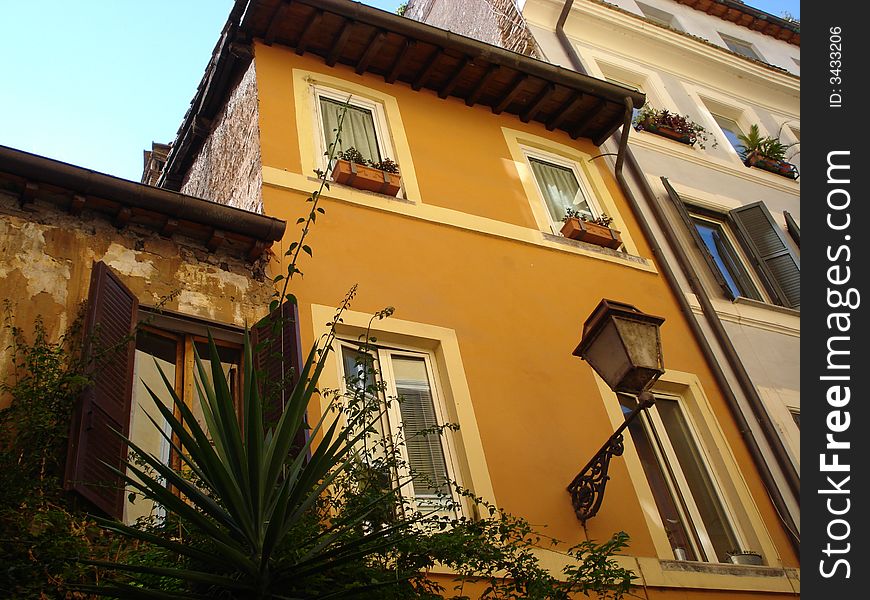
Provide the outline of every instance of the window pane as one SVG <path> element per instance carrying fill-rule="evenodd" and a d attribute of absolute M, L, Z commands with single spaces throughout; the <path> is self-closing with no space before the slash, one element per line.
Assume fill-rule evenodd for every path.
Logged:
<path fill-rule="evenodd" d="M 378 162 L 382 159 L 378 146 L 373 114 L 367 109 L 351 105 L 348 109 L 343 122 L 338 150 L 344 150 L 352 147 L 357 149 L 367 160 Z M 340 116 L 344 103 L 320 96 L 320 104 L 326 142 L 327 147 L 334 139 Z"/>
<path fill-rule="evenodd" d="M 685 492 L 691 494 L 699 511 L 707 533 L 716 552 L 716 557 L 707 557 L 711 561 L 727 561 L 727 552 L 740 548 L 737 540 L 697 446 L 677 401 L 661 398 L 656 398 L 656 408 L 664 424 L 668 438 L 677 456 L 679 465 L 691 489 Z"/>
<path fill-rule="evenodd" d="M 722 34 L 720 34 L 727 47 L 734 52 L 746 57 L 758 60 L 762 60 L 751 44 L 745 41 Z"/>
<path fill-rule="evenodd" d="M 740 152 L 743 146 L 738 137 L 738 136 L 744 134 L 735 120 L 723 116 L 714 114 L 713 113 L 713 118 L 722 130 L 728 141 L 734 149 Z"/>
<path fill-rule="evenodd" d="M 229 347 L 221 345 L 216 345 L 225 377 L 234 400 L 234 404 L 238 405 L 240 383 L 239 378 L 241 359 L 241 349 L 236 347 Z M 205 367 L 207 382 L 214 388 L 214 382 L 210 362 L 210 351 L 207 342 L 195 342 L 196 350 Z M 198 392 L 194 392 L 194 397 L 190 399 L 192 411 L 201 428 L 207 432 L 208 428 L 204 418 Z M 198 369 L 194 368 L 194 376 L 197 384 L 201 384 Z"/>
<path fill-rule="evenodd" d="M 697 231 L 732 293 L 736 297 L 740 296 L 757 300 L 762 299 L 737 253 L 720 226 L 709 221 L 693 218 Z"/>
<path fill-rule="evenodd" d="M 661 465 L 642 418 L 637 418 L 628 427 L 630 435 L 644 469 L 645 474 L 675 557 L 679 560 L 699 560 L 689 539 L 689 530 L 673 496 L 669 484 L 670 478 Z M 634 398 L 620 394 L 619 398 L 623 412 L 626 416 L 638 406 Z"/>
<path fill-rule="evenodd" d="M 137 335 L 133 379 L 130 437 L 147 453 L 157 456 L 165 463 L 169 463 L 169 445 L 149 417 L 153 418 L 167 434 L 168 426 L 147 389 L 146 385 L 171 408 L 171 397 L 161 376 L 160 371 L 164 374 L 171 385 L 176 386 L 178 340 L 172 337 L 167 337 L 141 329 Z M 153 504 L 138 497 L 134 503 L 127 502 L 125 520 L 129 523 L 150 514 Z"/>
<path fill-rule="evenodd" d="M 345 400 L 348 421 L 355 421 L 363 416 L 368 426 L 375 427 L 372 435 L 363 436 L 359 444 L 359 450 L 364 460 L 368 463 L 384 458 L 387 451 L 385 445 L 391 443 L 385 438 L 387 429 L 382 420 L 386 418 L 382 413 L 384 409 L 375 379 L 375 368 L 374 357 L 347 346 L 341 346 L 341 353 L 343 369 L 348 396 Z"/>
<path fill-rule="evenodd" d="M 572 170 L 568 168 L 545 162 L 535 158 L 529 158 L 530 165 L 553 221 L 560 223 L 565 216 L 567 208 L 572 208 L 583 214 L 593 217 L 588 201 L 585 197 Z"/>
<path fill-rule="evenodd" d="M 434 405 L 425 362 L 422 358 L 392 356 L 392 364 L 409 463 L 416 476 L 413 483 L 415 496 L 433 498 L 439 495 L 449 495 L 448 474 L 440 432 L 436 429 L 439 425 Z"/>

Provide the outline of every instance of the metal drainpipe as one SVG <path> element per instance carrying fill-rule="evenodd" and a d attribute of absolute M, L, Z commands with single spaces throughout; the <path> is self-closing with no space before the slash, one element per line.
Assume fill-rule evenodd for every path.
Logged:
<path fill-rule="evenodd" d="M 653 213 L 675 254 L 692 290 L 698 298 L 724 354 L 749 402 L 753 415 L 757 419 L 794 496 L 799 498 L 800 482 L 799 477 L 767 413 L 759 396 L 731 342 L 703 286 L 698 279 L 685 253 L 631 149 L 627 147 L 628 127 L 624 126 L 615 171 L 615 175 L 634 212 L 666 279 L 673 290 L 680 306 L 725 398 L 734 419 L 761 476 L 769 495 L 786 527 L 794 550 L 799 553 L 799 534 L 781 492 L 732 390 L 684 294 L 674 273 L 649 225 L 644 218 L 640 206 L 622 172 L 622 158 L 628 156 L 630 166 Z M 556 24 L 556 34 L 575 69 L 582 74 L 587 74 L 580 58 L 568 39 L 563 29 L 574 0 L 567 0 Z"/>

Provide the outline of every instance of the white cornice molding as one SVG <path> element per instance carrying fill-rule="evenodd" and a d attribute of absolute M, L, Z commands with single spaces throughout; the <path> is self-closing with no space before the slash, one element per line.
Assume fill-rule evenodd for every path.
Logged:
<path fill-rule="evenodd" d="M 761 65 L 731 54 L 718 47 L 712 47 L 703 42 L 681 33 L 647 22 L 635 15 L 626 14 L 603 5 L 591 2 L 575 2 L 572 7 L 572 14 L 593 18 L 602 24 L 605 33 L 616 28 L 639 37 L 645 42 L 655 44 L 665 48 L 680 47 L 700 59 L 715 62 L 726 68 L 736 71 L 739 76 L 757 79 L 767 85 L 781 87 L 786 92 L 800 93 L 800 78 L 790 73 Z M 565 32 L 577 43 L 592 45 L 587 36 L 577 33 L 577 24 L 581 22 L 588 25 L 588 19 L 576 18 L 566 20 Z M 553 31 L 555 21 L 544 23 L 534 20 L 530 14 L 526 17 L 529 23 L 546 30 Z M 659 69 L 685 77 L 684 71 L 665 69 L 657 65 Z M 594 46 L 599 49 L 613 52 L 612 45 L 606 47 Z M 552 0 L 540 0 L 552 4 Z M 611 44 L 615 38 L 610 36 Z"/>
<path fill-rule="evenodd" d="M 707 154 L 700 150 L 662 137 L 652 133 L 632 131 L 629 137 L 629 144 L 637 147 L 646 149 L 702 167 L 710 169 L 785 193 L 800 196 L 800 182 L 790 179 L 756 168 L 745 167 L 742 163 L 733 163 Z"/>

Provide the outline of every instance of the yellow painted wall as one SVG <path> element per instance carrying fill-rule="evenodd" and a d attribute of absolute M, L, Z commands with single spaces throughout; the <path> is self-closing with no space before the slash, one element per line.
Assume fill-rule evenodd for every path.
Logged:
<path fill-rule="evenodd" d="M 299 139 L 295 94 L 307 94 L 307 89 L 294 89 L 293 69 L 342 78 L 396 98 L 421 197 L 415 205 L 368 193 L 363 200 L 335 186 L 321 201 L 327 213 L 319 218 L 309 238 L 315 257 L 301 262 L 305 277 L 292 282 L 300 304 L 304 346 L 313 342 L 312 304 L 336 306 L 352 283 L 361 284 L 353 310 L 368 312 L 395 305 L 397 318 L 455 330 L 496 498 L 503 507 L 542 527 L 551 536 L 574 543 L 585 535 L 572 510 L 565 486 L 614 430 L 589 366 L 570 354 L 580 339 L 583 321 L 602 298 L 618 299 L 665 318 L 662 335 L 667 368 L 697 375 L 751 491 L 781 557 L 767 556 L 769 564 L 798 565 L 723 399 L 670 289 L 655 269 L 551 244 L 511 236 L 510 231 L 539 231 L 502 129 L 508 128 L 543 137 L 595 156 L 599 151 L 587 140 L 575 140 L 535 123 L 524 124 L 512 114 L 493 115 L 486 106 L 467 107 L 460 99 L 441 100 L 431 91 L 414 92 L 405 84 L 388 85 L 373 75 L 358 76 L 347 67 L 328 68 L 318 57 L 298 56 L 290 50 L 257 44 L 255 50 L 264 177 L 264 212 L 289 222 L 284 248 L 297 237 L 296 218 L 310 210 L 305 200 L 317 183 L 301 172 L 307 139 Z M 614 459 L 604 505 L 598 516 L 588 522 L 588 536 L 601 541 L 620 528 L 631 533 L 631 555 L 653 557 L 656 551 L 623 459 Z M 651 252 L 603 160 L 591 163 L 599 172 L 640 255 L 652 266 Z M 466 224 L 450 210 L 514 226 L 506 235 L 477 231 L 473 218 Z"/>

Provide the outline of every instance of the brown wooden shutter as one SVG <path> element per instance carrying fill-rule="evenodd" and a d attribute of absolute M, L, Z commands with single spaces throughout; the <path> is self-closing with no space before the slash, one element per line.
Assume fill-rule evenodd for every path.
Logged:
<path fill-rule="evenodd" d="M 301 342 L 299 326 L 298 305 L 285 301 L 280 307 L 253 328 L 252 335 L 255 350 L 262 344 L 261 348 L 255 352 L 254 366 L 260 377 L 265 396 L 264 414 L 266 427 L 275 424 L 280 418 L 288 401 L 302 368 Z M 300 448 L 305 444 L 304 429 L 293 445 Z M 273 331 L 273 324 L 280 314 L 283 319 L 279 331 Z"/>
<path fill-rule="evenodd" d="M 796 309 L 800 307 L 800 267 L 798 259 L 792 252 L 782 231 L 762 201 L 730 210 L 729 215 L 748 252 L 755 263 L 756 269 L 765 281 L 769 291 L 782 305 Z"/>
<path fill-rule="evenodd" d="M 127 437 L 129 429 L 135 348 L 134 331 L 138 306 L 138 299 L 103 262 L 96 262 L 92 270 L 85 326 L 85 355 L 93 360 L 91 377 L 93 382 L 78 399 L 71 424 L 65 479 L 65 487 L 79 493 L 107 514 L 120 519 L 123 515 L 124 485 L 120 477 L 111 471 L 106 463 L 122 471 L 127 448 L 125 443 L 110 430 L 114 429 Z"/>
<path fill-rule="evenodd" d="M 679 195 L 670 184 L 666 177 L 660 177 L 668 194 L 686 228 L 697 246 L 699 251 L 707 263 L 714 277 L 726 296 L 730 300 L 734 300 L 735 297 L 706 245 L 701 238 L 688 212 L 684 203 Z"/>

